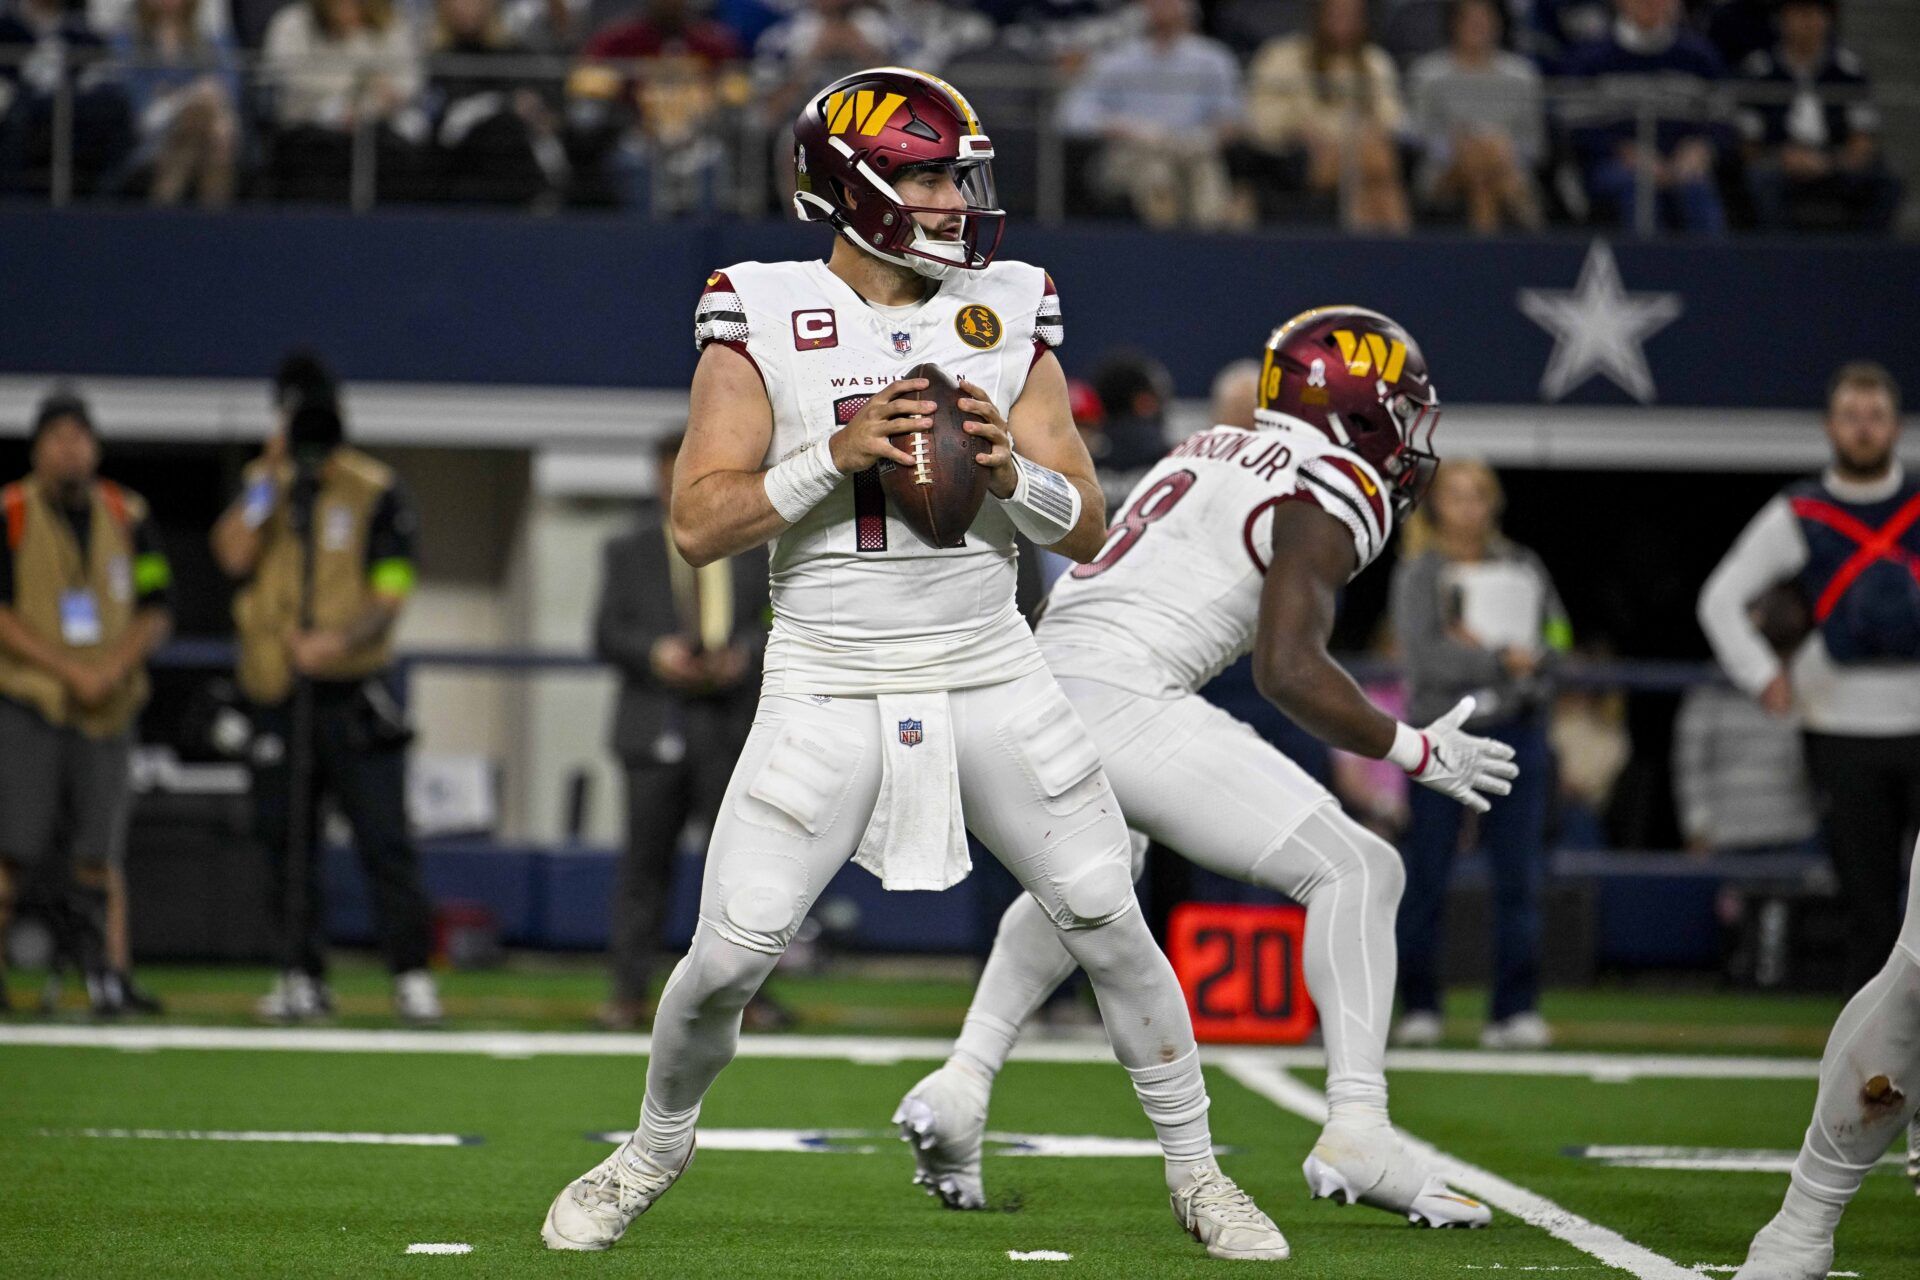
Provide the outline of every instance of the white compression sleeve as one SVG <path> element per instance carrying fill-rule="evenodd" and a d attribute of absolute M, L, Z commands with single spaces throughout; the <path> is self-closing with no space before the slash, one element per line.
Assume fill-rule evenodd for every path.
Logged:
<path fill-rule="evenodd" d="M 999 501 L 1016 528 L 1038 546 L 1051 546 L 1064 538 L 1076 525 L 1082 509 L 1082 498 L 1077 488 L 1062 474 L 1033 462 L 1015 453 L 1012 457 L 1020 477 L 1013 494 Z"/>

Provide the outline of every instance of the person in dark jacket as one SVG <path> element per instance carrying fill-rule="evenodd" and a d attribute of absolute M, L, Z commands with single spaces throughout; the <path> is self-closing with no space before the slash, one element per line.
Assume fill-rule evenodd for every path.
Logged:
<path fill-rule="evenodd" d="M 594 626 L 594 652 L 620 672 L 621 691 L 612 724 L 611 747 L 626 769 L 627 837 L 612 908 L 612 994 L 599 1019 L 609 1029 L 631 1029 L 647 1021 L 649 989 L 681 832 L 692 818 L 711 823 L 753 718 L 770 606 L 766 552 L 762 549 L 694 569 L 675 550 L 668 531 L 667 501 L 680 440 L 676 434 L 659 446 L 659 502 L 647 504 L 635 529 L 611 540 L 605 548 L 603 584 Z"/>
<path fill-rule="evenodd" d="M 1565 75 L 1595 82 L 1596 98 L 1569 112 L 1573 142 L 1596 215 L 1630 227 L 1641 182 L 1653 184 L 1661 224 L 1673 229 L 1716 234 L 1725 231 L 1725 213 L 1715 182 L 1715 167 L 1729 131 L 1715 117 L 1714 85 L 1725 76 L 1722 62 L 1710 44 L 1681 25 L 1680 0 L 1617 0 L 1617 17 L 1607 38 L 1577 49 L 1565 60 Z M 1637 121 L 1645 109 L 1653 112 L 1653 134 L 1650 147 L 1638 136 Z"/>
<path fill-rule="evenodd" d="M 1741 67 L 1742 78 L 1757 91 L 1742 114 L 1742 125 L 1751 145 L 1749 183 L 1763 227 L 1817 230 L 1843 229 L 1882 232 L 1888 228 L 1900 200 L 1900 183 L 1885 168 L 1879 141 L 1882 121 L 1871 99 L 1869 82 L 1857 55 L 1834 42 L 1834 0 L 1787 0 L 1779 9 L 1779 42 L 1754 54 Z"/>

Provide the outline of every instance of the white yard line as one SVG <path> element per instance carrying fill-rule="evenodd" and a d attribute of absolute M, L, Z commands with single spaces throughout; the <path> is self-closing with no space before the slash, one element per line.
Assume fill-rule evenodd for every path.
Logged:
<path fill-rule="evenodd" d="M 199 1050 L 460 1054 L 515 1058 L 543 1056 L 646 1056 L 651 1044 L 646 1035 L 575 1032 L 477 1032 L 328 1028 L 45 1025 L 0 1025 L 0 1046 L 87 1047 L 128 1051 Z M 1818 1079 L 1819 1059 L 1657 1054 L 1499 1053 L 1475 1050 L 1390 1051 L 1386 1063 L 1391 1071 L 1589 1078 L 1613 1082 L 1640 1079 Z M 839 1060 L 884 1065 L 912 1061 L 941 1061 L 951 1044 L 944 1038 L 784 1035 L 746 1035 L 739 1041 L 739 1058 Z M 1114 1060 L 1104 1039 L 1030 1040 L 1015 1049 L 1016 1061 L 1109 1065 Z M 1262 1049 L 1219 1047 L 1204 1050 L 1209 1063 L 1256 1057 L 1280 1068 L 1321 1068 L 1325 1054 L 1315 1046 Z"/>
<path fill-rule="evenodd" d="M 700 1150 L 845 1155 L 865 1155 L 898 1150 L 899 1136 L 895 1130 L 846 1129 L 700 1128 L 696 1136 Z M 997 1157 L 1120 1158 L 1161 1158 L 1162 1151 L 1156 1140 L 1095 1135 L 1074 1135 L 988 1131 L 982 1135 L 990 1154 Z M 615 1145 L 627 1139 L 632 1131 L 608 1131 L 588 1134 L 589 1139 Z M 1215 1147 L 1216 1154 L 1232 1154 L 1229 1148 Z"/>
<path fill-rule="evenodd" d="M 420 1243 L 410 1244 L 404 1252 L 410 1255 L 463 1255 L 472 1253 L 472 1246 L 465 1243 L 450 1242 L 448 1243 Z"/>
<path fill-rule="evenodd" d="M 1678 1171 L 1747 1172 L 1785 1173 L 1790 1171 L 1798 1155 L 1797 1150 L 1617 1145 L 1590 1145 L 1565 1148 L 1566 1155 L 1595 1161 L 1609 1167 L 1635 1168 Z M 1906 1163 L 1904 1155 L 1890 1154 L 1879 1159 L 1877 1167 L 1900 1170 Z"/>
<path fill-rule="evenodd" d="M 1627 1272 L 1641 1280 L 1698 1280 L 1698 1273 L 1631 1241 L 1608 1228 L 1581 1217 L 1530 1190 L 1406 1135 L 1409 1140 L 1431 1154 L 1440 1172 L 1453 1186 L 1566 1242 L 1611 1267 Z M 1328 1112 L 1324 1094 L 1287 1074 L 1269 1058 L 1243 1054 L 1227 1057 L 1221 1064 L 1231 1078 L 1283 1109 L 1315 1123 L 1324 1123 Z"/>
<path fill-rule="evenodd" d="M 72 1129 L 40 1129 L 39 1136 L 109 1139 L 204 1141 L 234 1142 L 433 1147 L 454 1147 L 480 1144 L 481 1138 L 456 1134 L 301 1131 L 249 1131 L 131 1128 L 76 1128 Z"/>

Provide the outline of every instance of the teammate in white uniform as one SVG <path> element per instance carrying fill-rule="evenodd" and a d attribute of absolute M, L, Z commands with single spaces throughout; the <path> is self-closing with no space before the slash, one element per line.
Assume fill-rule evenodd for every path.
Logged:
<path fill-rule="evenodd" d="M 1074 961 L 1087 969 L 1110 1021 L 1113 1045 L 1161 1139 L 1175 1218 L 1217 1258 L 1284 1259 L 1285 1238 L 1214 1163 L 1197 1050 L 1177 981 L 1146 927 L 1132 891 L 1127 828 L 1093 745 L 1014 608 L 1015 530 L 1080 562 L 1100 550 L 1105 515 L 1091 464 L 1071 421 L 1064 375 L 1050 349 L 1063 338 L 1059 301 L 1039 268 L 991 261 L 1000 223 L 990 180 L 991 146 L 969 104 L 949 85 L 916 71 L 881 67 L 824 88 L 795 121 L 798 214 L 839 231 L 828 263 L 738 264 L 710 276 L 696 315 L 700 356 L 671 508 L 675 544 L 696 566 L 772 539 L 773 622 L 760 709 L 714 826 L 693 946 L 668 981 L 657 1013 L 640 1122 L 633 1138 L 555 1198 L 542 1233 L 553 1249 L 606 1249 L 687 1169 L 702 1096 L 735 1051 L 742 1008 L 788 945 L 820 890 L 852 855 L 894 889 L 944 889 L 967 874 L 967 827 L 1018 876 Z M 926 430 L 934 406 L 902 372 L 929 359 L 960 381 L 969 431 L 988 439 L 989 501 L 957 548 L 933 549 L 889 510 L 875 467 L 913 464 L 901 434 Z"/>
<path fill-rule="evenodd" d="M 1905 918 L 1896 943 L 1882 970 L 1856 993 L 1839 1015 L 1824 1052 L 1815 1107 L 1780 1211 L 1757 1233 L 1735 1280 L 1825 1280 L 1835 1259 L 1834 1232 L 1849 1202 L 1900 1132 L 1910 1125 L 1908 1173 L 1920 1187 L 1920 1006 L 1920 845 L 1916 845 L 1909 881 Z"/>
<path fill-rule="evenodd" d="M 1037 628 L 1042 651 L 1096 742 L 1130 825 L 1216 873 L 1283 892 L 1307 906 L 1304 975 L 1323 1019 L 1331 1119 L 1304 1166 L 1312 1194 L 1377 1206 L 1430 1226 L 1484 1226 L 1490 1211 L 1452 1190 L 1392 1132 L 1383 1065 L 1397 968 L 1393 924 L 1405 877 L 1396 850 L 1343 814 L 1333 797 L 1293 762 L 1195 691 L 1251 648 L 1260 690 L 1303 727 L 1338 748 L 1396 761 L 1417 780 L 1483 812 L 1518 772 L 1506 745 L 1460 732 L 1471 699 L 1420 733 L 1378 711 L 1326 652 L 1336 591 L 1379 556 L 1399 514 L 1419 501 L 1437 463 L 1429 447 L 1438 403 L 1418 346 L 1397 324 L 1373 311 L 1346 307 L 1308 311 L 1275 331 L 1266 348 L 1254 430 L 1218 426 L 1179 445 L 1137 485 L 1099 556 L 1060 579 Z M 979 1152 L 990 1087 L 1026 1019 L 1075 966 L 1029 897 L 1008 909 L 953 1056 L 907 1094 L 894 1118 L 918 1154 L 918 1181 L 955 1208 L 984 1204 Z"/>

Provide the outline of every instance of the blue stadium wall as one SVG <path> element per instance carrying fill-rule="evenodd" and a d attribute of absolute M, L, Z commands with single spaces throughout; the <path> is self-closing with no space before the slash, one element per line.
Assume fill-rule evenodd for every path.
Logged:
<path fill-rule="evenodd" d="M 544 220 L 492 215 L 387 213 L 365 216 L 277 211 L 217 215 L 18 208 L 0 211 L 0 372 L 173 377 L 262 377 L 288 344 L 305 341 L 328 351 L 351 378 L 430 382 L 642 387 L 684 386 L 692 367 L 690 310 L 705 273 L 734 261 L 819 255 L 827 247 L 819 229 L 779 223 L 654 224 L 595 217 Z M 1147 348 L 1168 362 L 1183 395 L 1199 395 L 1222 362 L 1254 351 L 1272 324 L 1307 305 L 1352 301 L 1388 310 L 1420 335 L 1453 403 L 1535 403 L 1553 339 L 1518 308 L 1521 289 L 1571 289 L 1592 247 L 1586 239 L 1360 241 L 1330 237 L 1177 235 L 1122 228 L 1055 230 L 1015 226 L 1003 251 L 1049 267 L 1064 297 L 1069 371 L 1087 372 L 1099 354 L 1122 343 Z M 1684 312 L 1645 344 L 1663 404 L 1784 408 L 1817 403 L 1823 377 L 1840 358 L 1874 357 L 1920 388 L 1920 245 L 1834 242 L 1621 243 L 1614 247 L 1627 291 L 1677 294 Z M 1573 403 L 1626 403 L 1625 393 L 1596 378 L 1568 398 Z"/>

